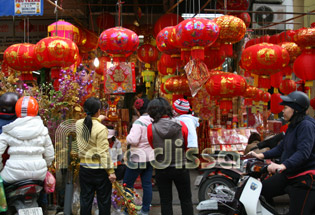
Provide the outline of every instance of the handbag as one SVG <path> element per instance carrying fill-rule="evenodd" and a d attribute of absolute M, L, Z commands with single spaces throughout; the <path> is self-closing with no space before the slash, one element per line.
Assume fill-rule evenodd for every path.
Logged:
<path fill-rule="evenodd" d="M 56 180 L 52 173 L 51 173 L 48 171 L 47 170 L 46 176 L 44 182 L 44 189 L 46 193 L 53 193 L 55 190 Z"/>

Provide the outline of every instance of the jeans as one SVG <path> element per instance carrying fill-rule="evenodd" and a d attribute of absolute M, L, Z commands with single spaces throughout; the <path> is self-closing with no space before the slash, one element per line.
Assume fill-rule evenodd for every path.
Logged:
<path fill-rule="evenodd" d="M 153 169 L 150 163 L 151 162 L 146 162 L 146 168 L 129 169 L 127 165 L 126 171 L 124 177 L 123 183 L 126 183 L 127 188 L 133 188 L 134 184 L 134 183 L 140 174 L 143 191 L 142 206 L 142 210 L 147 213 L 150 209 L 150 205 L 152 200 L 152 181 L 151 183 L 152 175 L 152 171 Z"/>
<path fill-rule="evenodd" d="M 97 197 L 97 201 L 100 215 L 110 215 L 111 201 L 112 185 L 108 178 L 108 175 L 105 169 L 91 169 L 80 166 L 80 170 L 79 175 L 81 192 L 80 193 L 80 215 L 91 215 L 92 204 L 94 197 L 96 191 Z"/>
<path fill-rule="evenodd" d="M 177 169 L 174 167 L 169 167 L 165 169 L 156 169 L 156 182 L 158 187 L 160 198 L 161 207 L 161 211 L 162 215 L 173 215 L 172 202 L 172 183 L 173 181 L 177 189 L 178 194 L 180 201 L 182 213 L 184 215 L 193 215 L 192 197 L 190 183 L 190 177 L 189 170 L 185 169 Z"/>

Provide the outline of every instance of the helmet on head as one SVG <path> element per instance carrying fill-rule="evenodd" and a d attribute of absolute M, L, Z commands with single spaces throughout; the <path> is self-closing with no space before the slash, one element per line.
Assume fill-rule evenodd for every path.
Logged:
<path fill-rule="evenodd" d="M 279 104 L 282 105 L 286 105 L 290 107 L 299 112 L 301 112 L 305 111 L 309 108 L 310 102 L 310 101 L 307 95 L 304 93 L 300 91 L 295 91 L 285 96 L 280 96 L 280 97 L 283 101 Z"/>
<path fill-rule="evenodd" d="M 0 96 L 0 112 L 5 113 L 15 113 L 15 107 L 17 100 L 18 102 L 19 96 L 17 93 L 11 92 L 7 92 Z"/>
<path fill-rule="evenodd" d="M 22 118 L 20 117 L 33 116 L 37 116 L 38 114 L 39 106 L 35 98 L 34 98 L 30 96 L 23 96 L 25 97 L 21 97 L 17 102 L 15 108 L 16 116 Z"/>

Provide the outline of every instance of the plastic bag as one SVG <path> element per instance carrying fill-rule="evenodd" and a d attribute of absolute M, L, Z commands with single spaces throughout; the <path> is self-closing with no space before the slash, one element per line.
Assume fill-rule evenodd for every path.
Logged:
<path fill-rule="evenodd" d="M 56 180 L 54 176 L 48 171 L 47 170 L 46 176 L 44 182 L 44 189 L 46 193 L 53 193 L 55 190 Z"/>
<path fill-rule="evenodd" d="M 1 177 L 0 178 L 0 212 L 4 212 L 7 211 L 7 204 L 6 200 L 5 191 L 3 185 L 3 181 Z"/>

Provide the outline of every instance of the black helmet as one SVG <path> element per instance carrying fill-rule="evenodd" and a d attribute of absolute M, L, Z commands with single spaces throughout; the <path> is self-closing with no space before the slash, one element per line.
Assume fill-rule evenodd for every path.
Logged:
<path fill-rule="evenodd" d="M 301 112 L 305 111 L 309 108 L 310 102 L 310 101 L 307 95 L 304 93 L 300 91 L 295 91 L 285 96 L 280 96 L 280 97 L 283 101 L 279 104 L 281 105 L 285 105 L 289 106 L 295 110 L 299 112 Z"/>
<path fill-rule="evenodd" d="M 17 93 L 11 92 L 7 92 L 0 96 L 0 112 L 5 113 L 15 113 L 15 105 L 18 99 L 19 99 L 19 95 Z"/>

